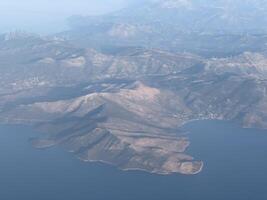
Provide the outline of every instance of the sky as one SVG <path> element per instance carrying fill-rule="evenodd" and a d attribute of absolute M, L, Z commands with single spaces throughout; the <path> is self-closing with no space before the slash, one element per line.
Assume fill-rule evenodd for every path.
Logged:
<path fill-rule="evenodd" d="M 67 28 L 65 19 L 73 15 L 97 15 L 107 13 L 124 7 L 128 4 L 130 0 L 0 0 L 0 32 L 5 32 L 17 30 L 23 30 L 31 32 L 35 32 L 43 34 L 46 34 L 60 31 Z"/>

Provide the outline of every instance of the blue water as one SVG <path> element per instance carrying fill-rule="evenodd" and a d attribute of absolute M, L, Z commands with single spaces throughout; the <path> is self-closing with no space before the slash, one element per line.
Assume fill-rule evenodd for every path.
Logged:
<path fill-rule="evenodd" d="M 184 127 L 184 129 L 191 132 L 189 136 L 192 142 L 189 152 L 197 158 L 204 160 L 205 166 L 202 173 L 194 176 L 173 175 L 167 176 L 153 175 L 141 172 L 123 172 L 106 165 L 79 162 L 72 154 L 66 152 L 60 148 L 56 148 L 45 150 L 37 150 L 31 147 L 28 141 L 29 137 L 33 136 L 38 133 L 29 128 L 20 126 L 0 126 L 0 200 L 180 200 L 267 200 L 267 132 L 253 129 L 243 129 L 230 123 L 213 121 L 205 121 L 203 122 L 194 122 Z"/>

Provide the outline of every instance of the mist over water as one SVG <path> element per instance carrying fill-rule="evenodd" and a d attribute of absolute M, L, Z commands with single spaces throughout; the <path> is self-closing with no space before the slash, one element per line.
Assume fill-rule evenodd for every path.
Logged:
<path fill-rule="evenodd" d="M 106 14 L 132 5 L 141 5 L 147 2 L 160 2 L 167 7 L 198 8 L 198 11 L 195 11 L 189 15 L 191 16 L 185 15 L 177 21 L 182 24 L 189 19 L 193 19 L 198 20 L 204 18 L 208 9 L 209 15 L 217 16 L 217 20 L 207 22 L 207 27 L 212 26 L 221 29 L 220 22 L 226 22 L 235 25 L 226 30 L 229 32 L 234 31 L 235 26 L 240 27 L 239 31 L 245 28 L 249 30 L 260 29 L 256 31 L 262 33 L 262 24 L 266 23 L 265 9 L 266 7 L 266 1 L 257 0 L 245 1 L 237 0 L 233 1 L 219 0 L 214 1 L 208 0 L 198 1 L 200 0 L 189 0 L 183 1 L 179 0 L 167 1 L 165 2 L 161 0 L 77 0 L 73 1 L 69 0 L 59 0 L 55 1 L 51 0 L 12 0 L 6 1 L 2 0 L 0 3 L 0 33 L 17 30 L 24 30 L 30 32 L 45 34 L 52 33 L 57 33 L 69 28 L 66 19 L 74 15 L 80 15 L 85 16 Z M 240 20 L 242 20 L 244 24 L 239 24 Z M 157 13 L 161 16 L 164 13 Z M 133 6 L 131 10 L 135 10 Z"/>
<path fill-rule="evenodd" d="M 66 21 L 67 18 L 73 15 L 98 15 L 108 13 L 122 8 L 128 5 L 132 1 L 128 0 L 74 0 L 76 1 L 68 0 L 22 0 L 24 1 L 16 0 L 10 0 L 8 1 L 0 1 L 0 32 L 5 32 L 17 30 L 23 30 L 31 32 L 36 32 L 41 34 L 54 33 L 61 31 L 68 28 Z"/>

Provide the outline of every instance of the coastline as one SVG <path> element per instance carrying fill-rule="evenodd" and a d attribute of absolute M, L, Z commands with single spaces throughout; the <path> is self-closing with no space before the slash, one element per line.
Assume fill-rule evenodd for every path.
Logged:
<path fill-rule="evenodd" d="M 77 156 L 76 157 L 83 162 L 92 163 L 100 163 L 112 166 L 119 170 L 127 172 L 128 171 L 136 171 L 145 172 L 150 174 L 163 175 L 170 175 L 177 174 L 189 176 L 192 175 L 196 175 L 202 172 L 202 171 L 204 167 L 204 162 L 202 161 L 198 161 L 200 164 L 200 166 L 198 170 L 194 172 L 190 173 L 177 172 L 169 171 L 157 171 L 159 170 L 152 171 L 141 168 L 129 168 L 131 167 L 126 168 L 122 168 L 117 166 L 113 163 L 107 161 L 101 160 L 91 160 L 83 159 Z"/>

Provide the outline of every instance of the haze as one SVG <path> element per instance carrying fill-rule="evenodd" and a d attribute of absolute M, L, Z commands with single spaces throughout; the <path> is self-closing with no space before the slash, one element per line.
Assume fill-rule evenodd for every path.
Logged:
<path fill-rule="evenodd" d="M 45 33 L 52 33 L 60 31 L 67 28 L 65 21 L 67 17 L 74 15 L 97 15 L 110 12 L 121 8 L 125 6 L 129 3 L 129 0 L 78 0 L 56 0 L 58 1 L 52 0 L 11 0 L 7 1 L 0 1 L 0 32 L 6 32 L 16 30 L 24 30 L 32 32 Z"/>

